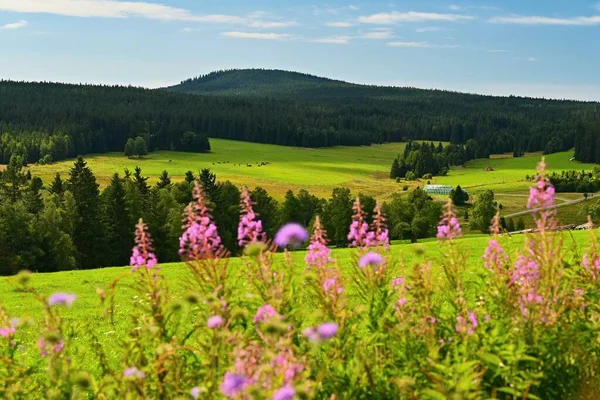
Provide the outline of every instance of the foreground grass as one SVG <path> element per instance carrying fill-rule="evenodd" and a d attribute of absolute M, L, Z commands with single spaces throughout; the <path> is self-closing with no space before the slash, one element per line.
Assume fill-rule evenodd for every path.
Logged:
<path fill-rule="evenodd" d="M 33 275 L 31 287 L 41 294 L 48 295 L 59 292 L 77 293 L 78 298 L 73 307 L 64 309 L 62 314 L 72 321 L 84 324 L 90 323 L 100 330 L 108 325 L 101 308 L 97 292 L 97 288 L 106 288 L 112 281 L 121 276 L 126 276 L 119 285 L 116 300 L 116 313 L 118 325 L 128 322 L 122 318 L 130 313 L 140 299 L 136 299 L 133 290 L 129 287 L 133 282 L 129 267 L 116 267 L 94 270 L 71 271 Z M 430 240 L 423 243 L 394 245 L 390 249 L 393 259 L 406 266 L 394 265 L 398 275 L 406 274 L 405 268 L 410 269 L 413 265 L 426 261 L 433 261 L 434 267 L 442 256 L 438 241 Z M 19 290 L 15 277 L 0 278 L 0 296 L 2 304 L 12 316 L 39 316 L 39 304 L 32 295 Z M 182 299 L 187 291 L 195 289 L 189 285 L 190 281 L 186 265 L 182 263 L 162 264 L 162 271 L 169 285 L 172 297 Z M 457 241 L 459 247 L 467 253 L 467 269 L 475 271 L 483 265 L 482 258 L 489 238 L 485 235 L 466 237 Z M 245 284 L 243 263 L 241 258 L 231 258 L 229 262 L 230 275 L 235 286 L 240 292 L 249 291 Z M 565 247 L 584 251 L 588 242 L 589 232 L 563 232 Z M 347 278 L 356 253 L 355 249 L 336 249 L 333 253 Z M 523 246 L 526 235 L 504 235 L 500 241 L 510 255 Z M 301 279 L 303 272 L 305 251 L 293 252 L 295 274 Z M 277 263 L 283 261 L 281 253 L 276 256 Z M 310 306 L 305 312 L 310 313 Z"/>

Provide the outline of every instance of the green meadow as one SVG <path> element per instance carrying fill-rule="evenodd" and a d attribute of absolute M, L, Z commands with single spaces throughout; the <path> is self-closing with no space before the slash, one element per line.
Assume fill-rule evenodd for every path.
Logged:
<path fill-rule="evenodd" d="M 75 293 L 77 298 L 72 307 L 61 308 L 61 315 L 76 327 L 81 336 L 76 336 L 72 340 L 85 343 L 91 340 L 83 331 L 93 332 L 108 350 L 111 343 L 125 336 L 132 327 L 131 312 L 143 302 L 132 288 L 134 278 L 128 266 L 95 270 L 86 270 L 32 275 L 30 285 L 39 294 L 47 296 L 57 292 Z M 17 283 L 18 277 L 0 277 L 0 297 L 2 305 L 11 317 L 29 318 L 32 326 L 21 331 L 27 343 L 35 343 L 39 334 L 38 323 L 41 317 L 39 300 L 33 295 L 22 291 Z M 398 244 L 391 247 L 392 268 L 395 276 L 407 275 L 414 265 L 428 261 L 433 261 L 433 279 L 443 283 L 439 261 L 443 258 L 443 249 L 435 239 L 415 244 Z M 481 275 L 482 257 L 489 238 L 484 235 L 461 238 L 456 241 L 458 247 L 467 254 L 467 270 L 469 274 L 467 290 L 473 297 L 482 284 Z M 189 273 L 184 263 L 161 265 L 172 299 L 183 301 L 186 293 L 193 290 Z M 123 278 L 118 285 L 115 300 L 115 327 L 111 326 L 105 314 L 97 293 L 97 289 L 106 289 L 110 283 L 119 277 Z M 244 274 L 243 259 L 232 257 L 229 261 L 230 281 L 234 286 L 238 296 L 247 297 L 250 293 Z M 335 249 L 332 254 L 338 261 L 344 277 L 346 287 L 351 297 L 352 289 L 349 272 L 356 257 L 356 249 Z M 575 250 L 575 254 L 581 255 L 589 242 L 589 232 L 568 232 L 563 234 L 565 249 Z M 503 235 L 499 241 L 512 258 L 524 245 L 525 235 Z M 303 261 L 306 252 L 293 252 L 293 267 L 297 282 L 301 282 L 305 267 Z M 297 295 L 305 297 L 303 313 L 307 320 L 311 319 L 314 300 L 307 289 L 300 286 Z M 94 354 L 81 354 L 80 363 L 91 363 Z M 32 358 L 37 356 L 37 349 L 33 347 L 21 348 Z M 283 262 L 283 255 L 278 253 L 274 262 Z"/>
<path fill-rule="evenodd" d="M 426 184 L 424 180 L 398 183 L 388 178 L 389 170 L 393 159 L 404 151 L 405 143 L 395 143 L 358 147 L 337 147 L 317 149 L 297 148 L 218 139 L 211 139 L 212 153 L 202 154 L 165 151 L 158 151 L 140 159 L 129 159 L 119 152 L 85 157 L 101 186 L 105 186 L 116 171 L 122 174 L 125 169 L 132 171 L 139 165 L 144 175 L 150 177 L 150 183 L 156 182 L 162 171 L 167 170 L 175 182 L 183 180 L 186 171 L 193 171 L 196 175 L 202 168 L 209 168 L 216 173 L 219 180 L 228 180 L 239 186 L 246 185 L 251 188 L 261 186 L 277 199 L 281 201 L 287 191 L 305 189 L 320 197 L 328 198 L 333 188 L 341 186 L 349 188 L 354 194 L 364 193 L 385 201 L 395 193 L 404 193 L 403 186 L 408 185 L 409 189 Z M 539 153 L 528 153 L 524 157 L 514 158 L 510 155 L 496 155 L 489 158 L 470 161 L 463 167 L 453 167 L 447 176 L 432 178 L 431 183 L 456 186 L 460 185 L 474 195 L 488 189 L 493 189 L 497 199 L 503 206 L 503 216 L 525 210 L 530 182 L 526 181 L 526 176 L 535 174 L 536 166 L 543 156 Z M 572 151 L 545 155 L 548 171 L 579 170 L 591 170 L 595 165 L 570 161 Z M 68 160 L 48 165 L 35 165 L 30 167 L 32 174 L 40 176 L 47 185 L 58 171 L 66 178 L 74 160 Z M 561 222 L 568 223 L 583 223 L 587 217 L 580 212 L 584 203 L 563 208 Z M 582 194 L 560 193 L 557 197 L 557 204 L 580 198 Z M 438 196 L 440 201 L 446 200 Z"/>

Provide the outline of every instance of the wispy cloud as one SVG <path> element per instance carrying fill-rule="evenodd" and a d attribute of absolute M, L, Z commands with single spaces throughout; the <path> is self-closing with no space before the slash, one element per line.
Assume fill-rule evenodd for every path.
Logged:
<path fill-rule="evenodd" d="M 507 50 L 497 49 L 491 49 L 486 51 L 489 53 L 508 53 L 508 51 Z"/>
<path fill-rule="evenodd" d="M 19 29 L 24 28 L 28 26 L 28 22 L 24 20 L 20 20 L 20 21 L 14 23 L 10 23 L 2 26 L 0 26 L 0 30 L 8 30 Z"/>
<path fill-rule="evenodd" d="M 441 21 L 449 21 L 447 22 L 474 20 L 475 17 L 467 15 L 436 13 L 415 12 L 411 11 L 407 12 L 401 12 L 393 11 L 364 16 L 359 16 L 358 21 L 363 23 L 378 24 L 393 24 L 405 22 L 418 22 Z"/>
<path fill-rule="evenodd" d="M 534 62 L 538 61 L 538 59 L 534 57 L 529 57 L 528 56 L 527 61 Z"/>
<path fill-rule="evenodd" d="M 352 37 L 348 36 L 330 36 L 332 37 L 327 37 L 315 39 L 311 40 L 311 42 L 318 43 L 339 44 L 349 44 Z"/>
<path fill-rule="evenodd" d="M 224 32 L 220 35 L 233 38 L 247 39 L 270 40 L 289 40 L 294 39 L 294 35 L 286 34 L 270 33 L 248 32 L 230 31 L 232 32 Z"/>
<path fill-rule="evenodd" d="M 384 30 L 375 30 L 363 33 L 357 38 L 368 39 L 379 40 L 390 39 L 394 37 L 394 35 L 393 31 L 386 29 L 382 29 Z"/>
<path fill-rule="evenodd" d="M 428 27 L 418 28 L 417 27 L 416 32 L 421 33 L 431 32 L 435 32 L 444 31 L 448 29 L 442 27 L 430 26 L 432 27 Z"/>
<path fill-rule="evenodd" d="M 350 22 L 330 22 L 326 23 L 327 26 L 337 28 L 347 28 L 352 26 L 354 25 Z"/>
<path fill-rule="evenodd" d="M 0 11 L 4 11 L 24 13 L 42 13 L 85 18 L 125 18 L 134 17 L 158 20 L 180 21 L 221 24 L 234 24 L 245 25 L 257 28 L 278 28 L 296 25 L 295 21 L 265 21 L 261 20 L 267 13 L 255 13 L 245 16 L 218 14 L 207 14 L 203 15 L 195 14 L 186 9 L 155 3 L 140 1 L 94 0 L 0 0 Z"/>
<path fill-rule="evenodd" d="M 533 25 L 551 25 L 574 26 L 587 26 L 600 25 L 600 15 L 596 16 L 562 18 L 541 16 L 524 16 L 514 15 L 516 16 L 496 17 L 490 18 L 488 22 L 502 24 Z"/>
<path fill-rule="evenodd" d="M 458 45 L 440 45 L 422 41 L 400 41 L 396 42 L 389 42 L 385 44 L 391 47 L 414 48 L 440 48 L 455 49 L 461 47 Z"/>

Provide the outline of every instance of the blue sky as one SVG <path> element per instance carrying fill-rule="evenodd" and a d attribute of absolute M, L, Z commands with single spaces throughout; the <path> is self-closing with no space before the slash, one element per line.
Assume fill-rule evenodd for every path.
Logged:
<path fill-rule="evenodd" d="M 333 0 L 323 3 L 306 0 L 144 0 L 0 0 L 0 77 L 5 79 L 122 84 L 156 87 L 173 84 L 190 77 L 220 69 L 257 67 L 293 70 L 361 83 L 447 89 L 480 93 L 525 95 L 541 97 L 600 100 L 600 1 L 566 0 L 473 0 L 347 1 Z"/>

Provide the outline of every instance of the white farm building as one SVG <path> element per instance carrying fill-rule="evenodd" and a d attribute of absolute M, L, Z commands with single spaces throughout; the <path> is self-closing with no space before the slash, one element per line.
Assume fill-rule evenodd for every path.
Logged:
<path fill-rule="evenodd" d="M 425 193 L 429 194 L 446 195 L 450 195 L 450 193 L 454 188 L 453 186 L 445 185 L 425 185 L 424 188 Z M 468 193 L 464 188 L 463 190 L 464 192 L 468 194 Z"/>

